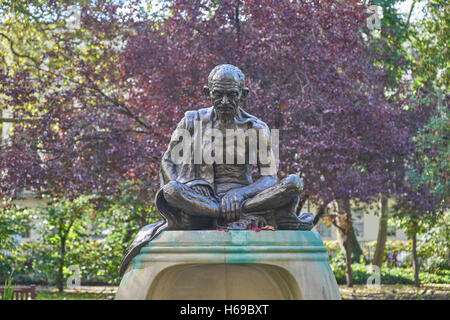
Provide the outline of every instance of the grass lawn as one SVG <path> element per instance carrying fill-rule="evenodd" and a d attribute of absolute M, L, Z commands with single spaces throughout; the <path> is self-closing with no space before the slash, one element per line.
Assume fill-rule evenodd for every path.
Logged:
<path fill-rule="evenodd" d="M 348 288 L 344 285 L 339 286 L 342 298 L 345 300 L 429 300 L 450 300 L 450 284 L 425 284 L 419 289 L 411 285 L 402 285 L 381 285 L 380 288 L 369 288 L 365 285 L 356 285 L 352 288 Z M 114 290 L 102 291 L 92 291 L 80 290 L 82 291 L 66 290 L 61 293 L 54 290 L 47 290 L 43 291 L 39 290 L 37 293 L 36 300 L 108 300 L 114 297 Z"/>
<path fill-rule="evenodd" d="M 51 290 L 45 289 L 43 290 L 37 290 L 36 295 L 36 300 L 109 300 L 114 298 L 115 294 L 114 290 L 107 290 L 103 291 L 95 290 L 69 290 L 65 289 L 64 292 L 59 292 L 55 289 Z"/>
<path fill-rule="evenodd" d="M 365 285 L 356 285 L 352 288 L 349 288 L 344 285 L 339 286 L 342 298 L 346 300 L 424 300 L 450 300 L 450 284 L 425 284 L 418 288 L 417 288 L 412 285 L 405 285 L 401 284 L 397 285 L 382 285 L 378 288 L 369 288 Z"/>

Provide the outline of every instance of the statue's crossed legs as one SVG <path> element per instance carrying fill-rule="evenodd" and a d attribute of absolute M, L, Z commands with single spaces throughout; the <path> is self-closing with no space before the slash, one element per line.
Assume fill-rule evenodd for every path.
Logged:
<path fill-rule="evenodd" d="M 240 220 L 229 223 L 225 223 L 224 227 L 231 229 L 248 229 L 252 227 L 262 227 L 266 225 L 270 225 L 278 229 L 291 230 L 311 230 L 313 217 L 311 213 L 297 217 L 295 210 L 299 200 L 299 195 L 303 187 L 303 182 L 298 176 L 293 174 L 288 176 L 275 185 L 259 193 L 246 201 L 242 206 Z M 212 228 L 220 228 L 223 223 L 220 218 L 220 198 L 215 196 L 206 196 L 195 191 L 190 187 L 186 185 L 175 181 L 172 181 L 163 187 L 163 191 L 164 197 L 170 207 L 177 209 L 183 220 L 191 228 L 197 229 Z"/>

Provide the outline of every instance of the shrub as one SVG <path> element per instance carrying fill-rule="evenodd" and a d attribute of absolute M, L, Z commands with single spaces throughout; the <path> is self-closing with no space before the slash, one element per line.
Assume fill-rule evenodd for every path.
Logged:
<path fill-rule="evenodd" d="M 381 284 L 414 284 L 414 272 L 412 268 L 396 268 L 398 267 L 388 268 L 386 264 L 381 268 Z M 450 284 L 450 270 L 438 270 L 434 272 L 419 272 L 419 278 L 422 283 L 431 283 Z M 352 269 L 354 284 L 366 284 L 369 277 L 373 275 L 372 269 L 370 265 L 357 263 L 352 265 Z M 345 272 L 340 263 L 331 265 L 338 284 L 346 284 Z"/>
<path fill-rule="evenodd" d="M 330 256 L 333 256 L 342 250 L 340 250 L 339 242 L 336 240 L 326 240 L 324 241 L 323 242 L 324 246 L 327 248 L 329 257 Z"/>
<path fill-rule="evenodd" d="M 431 272 L 436 272 L 440 270 L 448 270 L 449 268 L 449 260 L 444 257 L 438 256 L 431 256 L 423 260 L 422 268 L 424 271 Z"/>
<path fill-rule="evenodd" d="M 450 276 L 449 263 L 447 258 L 436 254 L 436 250 L 434 249 L 431 256 L 423 255 L 420 257 L 421 265 L 419 276 L 420 281 L 424 283 L 437 283 L 450 284 Z M 381 284 L 414 284 L 414 271 L 407 259 L 403 263 L 403 267 L 389 266 L 384 262 L 381 271 Z M 339 284 L 346 284 L 345 270 L 346 266 L 345 261 L 345 256 L 339 248 L 338 241 L 324 241 L 324 245 L 327 247 L 330 258 L 330 265 Z M 362 256 L 358 263 L 353 263 L 352 268 L 353 280 L 355 284 L 366 284 L 368 279 L 373 273 L 370 261 L 365 261 Z M 411 251 L 411 241 L 404 241 L 397 240 L 393 241 L 387 241 L 386 248 L 386 255 L 395 251 L 399 253 L 403 252 L 408 255 Z M 368 251 L 375 248 L 375 242 L 366 242 L 365 245 Z M 430 252 L 424 250 L 421 252 Z"/>

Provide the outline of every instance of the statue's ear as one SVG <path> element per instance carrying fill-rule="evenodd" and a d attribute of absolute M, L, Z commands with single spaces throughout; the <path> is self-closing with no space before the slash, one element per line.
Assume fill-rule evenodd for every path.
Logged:
<path fill-rule="evenodd" d="M 241 102 L 242 101 L 244 101 L 246 99 L 249 92 L 249 89 L 246 87 L 242 88 Z"/>
<path fill-rule="evenodd" d="M 208 86 L 205 86 L 203 89 L 203 93 L 205 97 L 209 100 L 210 98 L 210 90 Z"/>

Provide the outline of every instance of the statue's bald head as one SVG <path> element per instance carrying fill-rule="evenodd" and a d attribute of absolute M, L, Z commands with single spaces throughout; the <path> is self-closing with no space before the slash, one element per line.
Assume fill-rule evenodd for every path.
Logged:
<path fill-rule="evenodd" d="M 228 64 L 223 64 L 215 67 L 210 73 L 208 77 L 208 85 L 211 89 L 216 81 L 227 80 L 232 80 L 236 81 L 241 89 L 244 88 L 245 82 L 245 77 L 243 73 L 240 69 L 235 66 Z"/>

